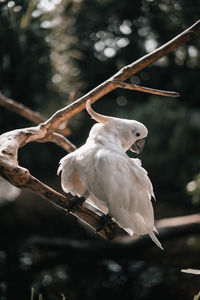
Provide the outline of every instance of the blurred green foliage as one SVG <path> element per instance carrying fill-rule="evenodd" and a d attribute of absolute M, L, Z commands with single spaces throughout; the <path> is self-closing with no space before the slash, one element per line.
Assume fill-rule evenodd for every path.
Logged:
<path fill-rule="evenodd" d="M 0 66 L 1 64 L 0 73 L 1 91 L 7 96 L 16 100 L 35 110 L 44 111 L 42 112 L 48 111 L 48 106 L 50 106 L 55 94 L 50 84 L 52 73 L 52 68 L 50 60 L 50 55 L 51 51 L 50 47 L 46 41 L 46 37 L 49 30 L 42 27 L 43 16 L 42 11 L 37 17 L 33 14 L 39 2 L 38 0 L 19 0 L 15 1 L 0 1 Z M 0 110 L 1 116 L 0 123 L 2 132 L 9 129 L 15 129 L 16 127 L 27 126 L 27 120 L 25 121 L 21 118 L 1 108 Z"/>
<path fill-rule="evenodd" d="M 0 0 L 0 64 L 0 88 L 2 93 L 11 98 L 31 108 L 36 111 L 42 112 L 47 117 L 60 107 L 63 99 L 58 94 L 52 82 L 52 78 L 54 74 L 53 67 L 51 61 L 51 47 L 47 41 L 47 37 L 50 32 L 50 28 L 45 24 L 47 16 L 50 22 L 52 16 L 40 6 L 40 0 L 24 0 L 8 1 Z M 52 146 L 39 147 L 35 144 L 25 147 L 24 151 L 19 155 L 21 164 L 32 168 L 35 172 L 43 170 L 42 161 L 46 166 L 57 148 Z M 22 127 L 32 126 L 32 123 L 13 113 L 1 107 L 0 108 L 0 133 Z M 32 155 L 39 152 L 38 156 Z M 48 172 L 48 166 L 44 169 Z"/>
<path fill-rule="evenodd" d="M 0 59 L 1 67 L 0 72 L 1 88 L 2 92 L 34 109 L 41 111 L 47 115 L 65 104 L 65 100 L 72 90 L 78 89 L 78 97 L 101 83 L 120 69 L 166 42 L 198 20 L 200 13 L 200 6 L 193 0 L 189 3 L 185 0 L 147 0 L 137 1 L 96 0 L 62 1 L 26 0 L 10 1 L 0 0 Z M 130 82 L 154 88 L 177 91 L 181 93 L 181 98 L 177 100 L 163 97 L 153 96 L 135 91 L 117 90 L 104 97 L 94 105 L 94 109 L 101 113 L 139 120 L 145 123 L 149 130 L 149 134 L 142 158 L 143 164 L 149 173 L 154 185 L 157 198 L 185 205 L 190 205 L 186 186 L 200 170 L 200 161 L 199 157 L 200 145 L 199 73 L 200 37 L 180 47 L 173 52 L 131 78 Z M 31 165 L 36 171 L 49 170 L 54 172 L 59 159 L 63 155 L 63 151 L 53 146 L 28 145 L 22 152 L 21 158 L 27 165 Z M 86 114 L 78 114 L 69 123 L 72 128 L 71 140 L 79 147 L 84 142 L 93 123 Z M 23 126 L 27 126 L 28 122 L 1 108 L 1 132 Z M 31 154 L 40 151 L 40 156 L 36 158 Z M 57 156 L 55 161 L 50 159 L 55 152 Z M 54 4 L 54 9 L 47 9 Z M 48 164 L 48 168 L 40 167 Z"/>

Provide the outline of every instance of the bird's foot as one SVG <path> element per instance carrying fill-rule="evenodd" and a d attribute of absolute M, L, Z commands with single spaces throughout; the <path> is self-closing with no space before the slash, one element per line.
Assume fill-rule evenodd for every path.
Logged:
<path fill-rule="evenodd" d="M 83 204 L 86 199 L 83 197 L 74 196 L 74 197 L 70 199 L 70 203 L 68 208 L 67 210 L 67 214 L 71 213 L 69 212 L 74 212 L 77 208 Z"/>
<path fill-rule="evenodd" d="M 96 230 L 97 233 L 104 229 L 107 225 L 109 225 L 113 223 L 112 217 L 108 214 L 104 215 L 101 216 L 101 217 L 99 226 Z"/>

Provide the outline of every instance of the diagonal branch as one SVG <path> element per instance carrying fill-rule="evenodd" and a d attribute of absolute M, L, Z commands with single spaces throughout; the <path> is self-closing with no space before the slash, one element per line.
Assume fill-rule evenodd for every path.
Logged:
<path fill-rule="evenodd" d="M 146 55 L 134 62 L 124 67 L 117 73 L 85 95 L 66 107 L 58 111 L 50 118 L 45 122 L 45 126 L 50 130 L 54 131 L 62 122 L 76 114 L 85 108 L 85 103 L 89 100 L 93 103 L 116 88 L 116 86 L 112 81 L 124 81 L 130 77 L 158 60 L 162 57 L 168 54 L 181 45 L 190 40 L 196 37 L 200 32 L 200 20 L 194 24 L 190 27 L 165 44 L 158 48 L 154 51 Z"/>
<path fill-rule="evenodd" d="M 39 113 L 34 111 L 20 103 L 14 100 L 7 97 L 0 92 L 0 106 L 4 107 L 11 111 L 16 113 L 25 118 L 37 124 L 39 124 L 45 122 L 46 118 L 42 115 Z M 52 142 L 56 144 L 67 151 L 70 152 L 74 151 L 76 148 L 68 139 L 63 136 L 64 135 L 69 135 L 70 131 L 69 132 L 69 128 L 65 128 L 61 129 L 60 128 L 56 129 L 57 133 L 52 133 L 47 135 L 42 139 L 37 141 L 40 142 Z"/>
<path fill-rule="evenodd" d="M 45 122 L 46 118 L 44 116 L 37 112 L 32 111 L 31 109 L 27 107 L 22 104 L 17 102 L 14 100 L 7 97 L 0 92 L 0 104 L 1 106 L 6 108 L 11 111 L 18 114 L 23 117 L 37 124 L 44 122 Z"/>
<path fill-rule="evenodd" d="M 49 201 L 53 204 L 67 211 L 69 209 L 70 203 L 73 197 L 69 194 L 64 196 L 43 183 L 36 178 L 32 176 L 28 170 L 18 165 L 17 157 L 18 155 L 18 149 L 28 143 L 35 140 L 40 141 L 44 138 L 45 140 L 45 135 L 46 131 L 44 126 L 35 127 L 15 130 L 4 134 L 0 136 L 0 174 L 6 179 L 14 185 L 22 189 L 27 188 L 39 195 L 43 198 Z M 76 210 L 73 214 L 82 220 L 95 230 L 99 228 L 100 220 L 100 216 L 87 208 L 80 206 Z M 99 234 L 105 239 L 112 239 L 120 229 L 117 224 L 113 223 L 105 227 Z"/>
<path fill-rule="evenodd" d="M 7 97 L 0 92 L 0 106 L 4 107 L 9 110 L 36 124 L 39 124 L 44 122 L 48 119 L 40 113 L 34 111 L 22 104 L 14 100 Z M 65 128 L 61 129 L 59 127 L 56 131 L 61 134 L 67 136 L 71 133 L 70 132 L 69 128 Z"/>
<path fill-rule="evenodd" d="M 39 142 L 52 142 L 56 144 L 60 147 L 67 151 L 68 152 L 72 152 L 77 149 L 75 145 L 70 142 L 67 138 L 62 135 L 58 133 L 53 133 L 51 134 L 46 136 L 39 140 L 36 141 Z"/>
<path fill-rule="evenodd" d="M 84 257 L 90 257 L 90 259 L 107 258 L 117 259 L 121 257 L 129 257 L 133 258 L 140 256 L 142 252 L 146 252 L 147 247 L 152 247 L 152 243 L 150 237 L 147 235 L 143 235 L 145 236 L 134 238 L 122 238 L 117 240 L 110 243 L 101 240 L 89 241 L 91 240 L 82 241 L 72 240 L 64 238 L 56 238 L 50 239 L 46 237 L 36 236 L 31 237 L 25 244 L 25 246 L 33 245 L 41 249 L 45 249 L 46 250 L 51 249 L 59 251 L 65 253 L 67 252 L 76 253 L 78 257 L 80 253 L 84 253 Z M 162 219 L 158 221 L 156 225 L 159 230 L 159 237 L 161 241 L 168 241 L 172 239 L 176 239 L 191 235 L 198 234 L 200 233 L 200 214 L 194 215 L 189 215 L 181 217 L 177 217 Z M 67 258 L 71 259 L 71 255 Z"/>
<path fill-rule="evenodd" d="M 69 195 L 64 196 L 61 194 L 55 191 L 31 175 L 28 170 L 21 167 L 18 163 L 18 150 L 29 142 L 38 141 L 42 142 L 53 139 L 55 140 L 61 137 L 55 136 L 55 132 L 63 122 L 67 120 L 77 113 L 84 109 L 86 102 L 89 98 L 92 104 L 106 94 L 117 88 L 115 81 L 124 81 L 131 76 L 156 61 L 163 56 L 169 53 L 185 42 L 193 38 L 200 33 L 200 20 L 198 22 L 167 43 L 162 46 L 153 52 L 141 58 L 135 62 L 125 67 L 106 81 L 82 97 L 66 107 L 58 111 L 46 121 L 35 127 L 20 129 L 11 131 L 0 136 L 0 174 L 14 185 L 15 185 L 21 188 L 28 188 L 42 197 L 48 200 L 52 203 L 66 210 L 69 208 L 71 196 Z M 85 207 L 81 206 L 75 210 L 74 215 L 81 219 L 94 229 L 99 227 L 100 216 Z M 103 238 L 108 239 L 115 237 L 119 229 L 118 224 L 114 223 L 101 230 L 100 234 Z M 72 147 L 70 151 L 74 150 L 72 145 Z"/>
<path fill-rule="evenodd" d="M 165 96 L 174 97 L 180 97 L 180 94 L 176 92 L 168 91 L 159 90 L 145 87 L 136 85 L 134 84 L 130 84 L 118 81 L 116 81 L 112 82 L 116 84 L 116 87 L 125 89 L 141 91 L 142 92 L 153 94 Z"/>

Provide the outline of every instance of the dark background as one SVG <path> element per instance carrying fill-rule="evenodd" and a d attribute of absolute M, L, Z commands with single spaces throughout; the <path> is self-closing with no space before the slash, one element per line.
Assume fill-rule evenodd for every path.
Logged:
<path fill-rule="evenodd" d="M 42 113 L 47 117 L 66 104 L 71 93 L 76 91 L 77 98 L 104 81 L 124 66 L 132 62 L 166 42 L 198 20 L 200 15 L 200 7 L 196 1 L 179 0 L 175 1 L 165 0 L 134 1 L 130 0 L 117 1 L 112 0 L 46 1 L 26 1 L 4 1 L 0 2 L 0 88 L 2 93 L 29 107 Z M 31 286 L 35 288 L 35 299 L 40 292 L 45 299 L 61 299 L 62 292 L 68 300 L 79 299 L 167 299 L 191 299 L 200 289 L 200 282 L 198 276 L 181 274 L 180 269 L 186 267 L 199 267 L 200 238 L 196 235 L 191 234 L 182 238 L 170 239 L 164 242 L 165 252 L 160 251 L 151 243 L 139 249 L 115 250 L 118 255 L 106 252 L 109 246 L 79 222 L 28 191 L 23 191 L 15 201 L 11 202 L 0 195 L 0 299 L 29 299 Z M 154 88 L 181 92 L 181 98 L 173 99 L 168 97 L 154 96 L 135 91 L 117 90 L 105 96 L 93 106 L 96 111 L 109 115 L 139 120 L 147 126 L 149 133 L 145 148 L 140 157 L 153 183 L 157 201 L 154 205 L 156 219 L 185 215 L 198 212 L 200 203 L 199 157 L 200 141 L 199 75 L 200 71 L 200 37 L 183 45 L 167 56 L 132 77 L 129 82 Z M 53 144 L 42 144 L 32 143 L 21 149 L 19 155 L 20 164 L 28 168 L 31 173 L 60 191 L 60 180 L 56 175 L 59 159 L 67 153 Z M 83 144 L 93 123 L 85 112 L 81 112 L 69 121 L 71 133 L 69 139 L 78 146 Z M 22 127 L 32 126 L 32 123 L 0 107 L 0 133 Z M 101 255 L 94 246 L 95 242 L 102 247 Z M 54 246 L 60 237 L 59 245 Z"/>

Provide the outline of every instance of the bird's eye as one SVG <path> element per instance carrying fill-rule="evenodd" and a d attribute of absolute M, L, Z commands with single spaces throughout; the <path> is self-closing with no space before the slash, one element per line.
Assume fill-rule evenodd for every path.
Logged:
<path fill-rule="evenodd" d="M 140 135 L 139 131 L 138 133 L 137 131 L 135 134 L 136 137 L 139 137 Z"/>

